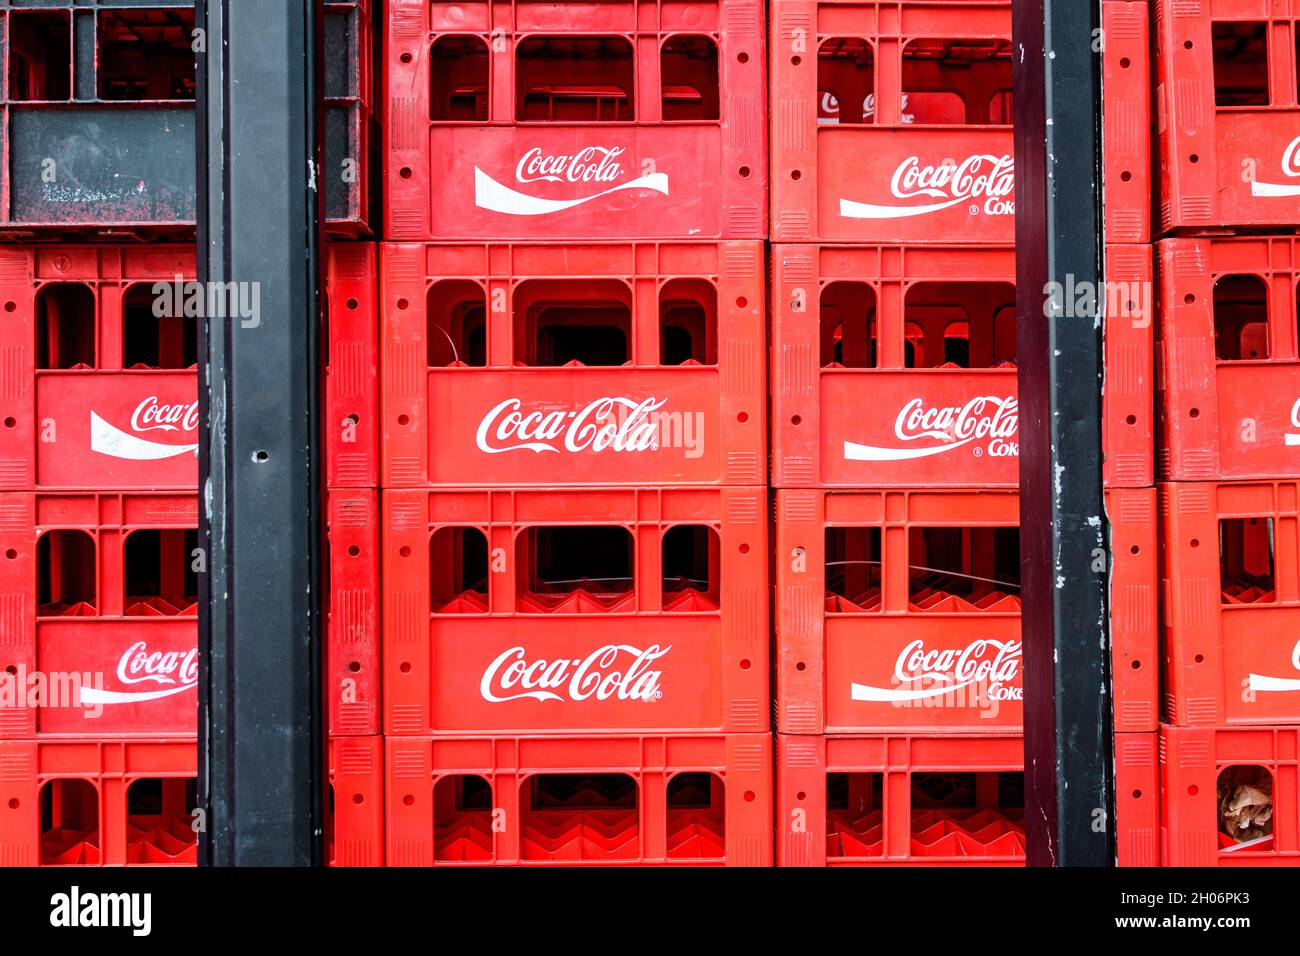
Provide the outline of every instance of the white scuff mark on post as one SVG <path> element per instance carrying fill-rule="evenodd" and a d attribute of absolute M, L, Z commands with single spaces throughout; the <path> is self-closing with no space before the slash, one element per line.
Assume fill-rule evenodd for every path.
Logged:
<path fill-rule="evenodd" d="M 1095 528 L 1100 529 L 1100 518 L 1097 516 L 1090 516 L 1086 519 L 1089 526 Z"/>
<path fill-rule="evenodd" d="M 1064 466 L 1058 463 L 1054 466 L 1055 476 L 1054 481 L 1055 493 L 1058 495 L 1062 494 L 1062 479 L 1066 469 Z"/>
<path fill-rule="evenodd" d="M 1058 575 L 1056 582 L 1056 588 L 1059 590 L 1064 588 L 1065 584 L 1065 577 Z"/>

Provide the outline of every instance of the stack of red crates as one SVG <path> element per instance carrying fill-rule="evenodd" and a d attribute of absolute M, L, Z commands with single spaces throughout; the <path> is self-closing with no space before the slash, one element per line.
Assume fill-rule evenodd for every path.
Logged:
<path fill-rule="evenodd" d="M 1024 860 L 1018 513 L 1010 2 L 773 0 L 770 51 L 772 159 L 771 339 L 772 463 L 775 498 L 777 846 L 782 865 L 1014 864 Z"/>
<path fill-rule="evenodd" d="M 772 466 L 776 497 L 775 582 L 778 860 L 787 865 L 1019 864 L 1024 860 L 1015 297 L 1010 2 L 774 0 L 770 43 L 772 142 Z M 1132 318 L 1107 322 L 1106 472 L 1114 543 L 1117 726 L 1155 736 L 1153 494 L 1151 487 L 1150 330 Z M 1145 6 L 1106 3 L 1108 76 L 1127 71 L 1108 92 L 1110 164 L 1130 206 L 1146 202 L 1145 78 Z M 1150 288 L 1150 250 L 1122 245 L 1109 250 L 1109 276 L 1137 295 Z M 1153 745 L 1139 784 L 1123 772 L 1120 827 L 1142 824 L 1131 803 L 1155 806 Z M 1141 243 L 1145 219 L 1126 219 L 1117 205 L 1112 237 Z M 1128 739 L 1120 741 L 1122 771 L 1135 764 Z"/>
<path fill-rule="evenodd" d="M 1297 281 L 1300 277 L 1300 181 L 1295 13 L 1246 2 L 1155 5 L 1160 148 L 1159 332 L 1160 500 L 1163 593 L 1163 697 L 1160 751 L 1163 793 L 1162 850 L 1168 865 L 1294 865 L 1300 862 L 1300 556 L 1296 532 L 1300 508 L 1300 344 L 1297 329 Z"/>
<path fill-rule="evenodd" d="M 0 73 L 0 115 L 7 147 L 0 189 L 0 296 L 6 331 L 0 350 L 0 865 L 194 864 L 196 857 L 197 582 L 206 558 L 197 540 L 198 354 L 193 232 L 193 6 L 185 3 L 94 8 L 58 2 L 0 13 L 7 57 Z M 333 816 L 333 843 L 340 863 L 382 861 L 382 755 L 377 698 L 378 424 L 375 245 L 341 241 L 328 251 L 329 355 L 326 446 L 331 568 L 348 586 L 335 589 L 330 607 L 331 775 L 342 802 Z M 330 3 L 324 21 L 335 64 L 327 72 L 327 152 L 340 171 L 326 191 L 331 231 L 364 235 L 368 211 L 371 14 L 366 3 Z M 85 149 L 88 136 L 110 139 L 113 149 Z"/>
<path fill-rule="evenodd" d="M 1157 633 L 1158 578 L 1154 447 L 1154 280 L 1151 241 L 1152 125 L 1150 10 L 1146 0 L 1102 0 L 1102 38 L 1104 282 L 1099 298 L 1105 313 L 1103 452 L 1110 586 L 1111 685 L 1114 744 L 1116 850 L 1120 866 L 1159 865 L 1159 795 L 1157 749 L 1158 648 Z"/>
<path fill-rule="evenodd" d="M 0 392 L 0 769 L 0 860 L 4 865 L 194 863 L 196 840 L 190 817 L 195 804 L 197 649 L 197 410 L 195 325 L 163 308 L 156 316 L 154 285 L 193 279 L 193 246 L 48 245 L 0 247 L 0 301 L 8 326 Z"/>
<path fill-rule="evenodd" d="M 329 736 L 329 785 L 326 822 L 327 858 L 333 866 L 374 866 L 383 865 L 383 744 L 380 709 L 380 632 L 379 359 L 377 272 L 378 243 L 338 240 L 327 247 L 326 290 L 326 367 L 324 387 L 325 521 L 327 538 L 324 591 L 327 596 L 325 703 Z"/>
<path fill-rule="evenodd" d="M 771 864 L 771 736 L 769 732 L 763 242 L 765 226 L 764 4 L 759 0 L 716 0 L 686 6 L 653 0 L 446 7 L 404 0 L 387 5 L 387 121 L 384 134 L 385 240 L 379 249 L 382 315 L 383 729 L 386 736 L 387 859 L 390 864 Z"/>
<path fill-rule="evenodd" d="M 180 309 L 196 272 L 193 245 L 0 245 L 0 303 L 12 331 L 0 375 L 0 827 L 0 859 L 5 865 L 193 863 L 197 653 L 197 579 L 205 559 L 197 540 L 197 320 Z M 348 785 L 348 801 L 336 824 L 343 862 L 381 860 L 382 809 L 379 794 L 377 569 L 378 565 L 376 333 L 373 243 L 337 243 L 329 249 L 330 363 L 327 411 L 341 426 L 327 440 L 331 568 L 350 583 L 332 592 L 329 631 L 335 788 Z M 356 795 L 371 787 L 365 807 Z"/>

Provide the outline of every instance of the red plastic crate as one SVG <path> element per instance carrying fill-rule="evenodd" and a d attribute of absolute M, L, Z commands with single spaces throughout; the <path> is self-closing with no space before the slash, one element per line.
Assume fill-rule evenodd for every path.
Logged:
<path fill-rule="evenodd" d="M 765 479 L 764 286 L 763 246 L 758 241 L 563 245 L 466 245 L 384 244 L 381 257 L 383 312 L 383 486 L 552 487 L 568 485 L 758 485 Z"/>
<path fill-rule="evenodd" d="M 197 500 L 195 496 L 108 493 L 44 494 L 0 492 L 0 685 L 0 738 L 72 734 L 100 736 L 194 734 L 196 717 L 197 648 L 196 557 Z M 329 495 L 331 573 L 329 633 L 330 731 L 343 735 L 379 732 L 378 564 L 379 548 L 378 492 L 346 489 Z M 148 536 L 133 544 L 132 536 L 140 532 Z"/>
<path fill-rule="evenodd" d="M 777 734 L 777 866 L 904 865 L 941 866 L 966 865 L 1024 865 L 1025 855 L 1023 824 L 1023 742 L 1019 735 L 947 736 L 791 736 Z"/>
<path fill-rule="evenodd" d="M 6 492 L 0 496 L 0 669 L 15 694 L 10 706 L 0 707 L 0 737 L 30 737 L 38 735 L 194 735 L 196 726 L 198 665 L 197 638 L 197 497 L 193 494 L 154 495 L 113 493 L 43 494 Z"/>
<path fill-rule="evenodd" d="M 1015 256 L 1012 247 L 775 245 L 772 252 L 772 409 L 773 483 L 780 487 L 1018 487 L 1019 448 L 1014 290 Z M 1107 246 L 1106 398 L 1104 420 L 1107 482 L 1118 486 L 1152 483 L 1151 256 L 1148 246 Z M 1078 290 L 1063 287 L 1060 298 L 1073 307 Z"/>
<path fill-rule="evenodd" d="M 773 0 L 771 41 L 772 239 L 781 242 L 1014 242 L 1014 175 L 1011 104 L 1011 4 L 1006 0 L 951 2 L 947 0 Z"/>
<path fill-rule="evenodd" d="M 1106 516 L 1110 533 L 1109 549 L 1111 557 L 1109 590 L 1110 636 L 1112 660 L 1113 727 L 1117 734 L 1133 736 L 1154 732 L 1158 724 L 1158 581 L 1156 497 L 1155 488 L 1111 489 L 1105 491 Z"/>
<path fill-rule="evenodd" d="M 1164 480 L 1187 481 L 1252 478 L 1300 477 L 1300 345 L 1297 341 L 1296 281 L 1300 279 L 1300 240 L 1293 236 L 1168 239 L 1157 244 L 1160 268 L 1159 394 L 1162 440 L 1159 471 Z"/>
<path fill-rule="evenodd" d="M 1300 541 L 1300 482 L 1283 481 L 1247 483 L 1170 483 L 1158 488 L 1163 540 L 1161 572 L 1163 590 L 1164 702 L 1162 718 L 1176 725 L 1300 723 Z"/>
<path fill-rule="evenodd" d="M 177 740 L 129 740 L 75 739 L 52 741 L 0 741 L 0 866 L 79 865 L 194 865 L 197 860 L 197 838 L 194 823 L 197 747 L 194 738 Z"/>
<path fill-rule="evenodd" d="M 379 491 L 367 489 L 335 489 L 328 493 L 328 547 L 327 592 L 329 596 L 327 672 L 329 676 L 328 703 L 330 733 L 335 736 L 371 736 L 380 732 L 379 605 L 380 583 L 379 573 L 380 535 Z"/>
<path fill-rule="evenodd" d="M 0 304 L 9 325 L 0 350 L 0 489 L 27 490 L 116 489 L 129 490 L 195 490 L 198 481 L 197 318 L 179 317 L 192 295 L 195 267 L 193 246 L 28 245 L 0 247 Z M 376 285 L 372 245 L 338 243 L 329 247 L 327 288 L 331 335 L 326 410 L 333 426 L 323 433 L 329 483 L 376 486 L 378 417 Z"/>
<path fill-rule="evenodd" d="M 1156 310 L 1152 246 L 1148 245 L 1115 245 L 1105 246 L 1106 316 L 1104 334 L 1104 380 L 1102 410 L 1103 479 L 1106 487 L 1150 487 L 1154 482 L 1155 415 L 1153 411 L 1156 389 L 1154 331 Z"/>
<path fill-rule="evenodd" d="M 688 5 L 651 0 L 618 0 L 602 3 L 552 2 L 429 4 L 423 0 L 390 0 L 387 13 L 386 110 L 384 140 L 385 237 L 392 240 L 677 238 L 754 239 L 766 237 L 766 169 L 764 56 L 765 7 L 761 0 L 710 0 Z"/>
<path fill-rule="evenodd" d="M 1157 755 L 1157 732 L 1144 733 L 1115 733 L 1114 740 L 1116 812 L 1115 827 L 1118 865 L 1123 866 L 1160 866 L 1160 804 L 1159 771 Z"/>
<path fill-rule="evenodd" d="M 782 491 L 776 495 L 776 721 L 781 734 L 858 733 L 888 730 L 986 733 L 1020 729 L 1023 711 L 1017 493 L 1008 491 Z"/>
<path fill-rule="evenodd" d="M 1300 866 L 1300 728 L 1276 726 L 1256 729 L 1197 727 L 1162 727 L 1159 733 L 1160 778 L 1163 804 L 1160 817 L 1162 858 L 1164 866 Z"/>
<path fill-rule="evenodd" d="M 765 488 L 550 491 L 383 492 L 383 689 L 385 734 L 424 736 L 467 733 L 748 732 L 768 729 L 767 492 Z"/>
<path fill-rule="evenodd" d="M 1103 195 L 1105 215 L 1105 240 L 1109 243 L 1146 243 L 1151 239 L 1152 184 L 1152 153 L 1150 24 L 1147 0 L 1102 0 L 1103 53 L 1102 58 L 1103 108 Z"/>
<path fill-rule="evenodd" d="M 194 236 L 197 196 L 195 173 L 195 16 L 193 0 L 115 2 L 71 0 L 43 0 L 38 4 L 8 5 L 0 13 L 0 32 L 6 39 L 5 82 L 0 89 L 0 141 L 5 145 L 0 181 L 0 229 L 11 237 L 86 235 L 120 240 L 124 234 L 146 238 Z M 375 179 L 379 142 L 372 85 L 373 14 L 369 0 L 333 0 L 324 4 L 324 170 L 326 226 L 332 232 L 354 236 L 368 232 L 378 211 Z"/>
<path fill-rule="evenodd" d="M 379 341 L 377 244 L 336 242 L 327 246 L 327 323 L 328 355 L 325 373 L 325 409 L 324 446 L 326 450 L 327 488 L 379 487 Z"/>
<path fill-rule="evenodd" d="M 1021 691 L 1018 591 L 1009 587 L 1001 599 L 949 596 L 944 612 L 926 610 L 934 594 L 909 595 L 908 565 L 930 566 L 931 560 L 914 557 L 913 527 L 1015 527 L 1018 516 L 1013 493 L 933 491 L 900 492 L 842 492 L 782 491 L 777 494 L 777 722 L 782 733 L 859 733 L 890 729 L 984 732 L 1021 726 L 1020 699 L 995 700 L 994 682 L 1015 695 Z M 1112 558 L 1110 595 L 1115 727 L 1124 732 L 1154 731 L 1157 722 L 1156 513 L 1154 489 L 1111 489 L 1106 493 Z M 912 668 L 923 664 L 925 651 L 956 651 L 974 649 L 973 667 L 985 662 L 990 675 L 958 688 L 960 662 L 936 656 L 924 675 Z M 989 545 L 973 537 L 962 545 L 974 553 Z M 924 571 L 911 579 L 916 587 L 923 583 Z M 982 641 L 1004 641 L 1005 651 Z M 837 529 L 857 529 L 857 537 Z"/>
<path fill-rule="evenodd" d="M 331 866 L 357 867 L 382 866 L 384 859 L 384 742 L 382 736 L 358 736 L 354 737 L 331 737 L 329 743 L 330 784 L 326 825 L 327 857 Z"/>
<path fill-rule="evenodd" d="M 180 246 L 29 246 L 0 248 L 0 297 L 8 324 L 0 374 L 0 487 L 23 490 L 88 487 L 193 490 L 197 485 L 198 414 L 196 377 L 197 327 L 165 314 L 175 310 L 154 291 L 169 293 L 194 277 L 194 249 Z M 154 318 L 154 303 L 161 302 L 165 317 Z"/>
<path fill-rule="evenodd" d="M 193 738 L 177 740 L 136 740 L 72 739 L 52 741 L 0 741 L 0 866 L 162 864 L 192 865 L 197 861 L 194 821 L 197 746 Z M 384 849 L 383 742 L 379 736 L 330 739 L 330 781 L 333 800 L 327 828 L 330 865 L 347 866 L 382 866 Z"/>
<path fill-rule="evenodd" d="M 1222 0 L 1195 3 L 1166 1 L 1153 4 L 1156 45 L 1157 116 L 1160 142 L 1161 224 L 1163 230 L 1232 226 L 1253 227 L 1290 226 L 1300 223 L 1300 140 L 1297 134 L 1297 77 L 1293 31 L 1294 10 L 1286 3 L 1267 4 L 1256 0 Z"/>
<path fill-rule="evenodd" d="M 772 738 L 769 733 L 720 736 L 465 737 L 439 739 L 387 738 L 387 859 L 390 866 L 499 864 L 518 865 L 772 865 Z"/>

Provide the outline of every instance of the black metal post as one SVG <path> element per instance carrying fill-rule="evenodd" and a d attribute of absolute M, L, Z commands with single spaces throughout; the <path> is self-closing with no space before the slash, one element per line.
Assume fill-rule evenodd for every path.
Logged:
<path fill-rule="evenodd" d="M 1097 0 L 1018 0 L 1013 4 L 1018 348 L 1019 381 L 1022 608 L 1025 701 L 1026 833 L 1030 866 L 1107 866 L 1113 862 L 1111 730 L 1106 550 L 1101 459 L 1102 309 L 1102 245 L 1100 203 L 1100 9 Z M 1092 304 L 1078 292 L 1092 288 Z"/>
<path fill-rule="evenodd" d="M 201 537 L 208 563 L 200 603 L 200 803 L 204 812 L 200 860 L 209 865 L 312 865 L 321 859 L 322 742 L 319 694 L 319 472 L 317 460 L 319 287 L 318 258 L 318 10 L 314 0 L 208 0 L 198 5 L 198 208 L 199 276 L 206 305 L 199 394 L 208 430 L 200 451 Z"/>

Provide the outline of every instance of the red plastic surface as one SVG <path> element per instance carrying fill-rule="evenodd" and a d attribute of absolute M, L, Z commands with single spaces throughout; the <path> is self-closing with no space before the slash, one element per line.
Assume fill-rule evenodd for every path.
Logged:
<path fill-rule="evenodd" d="M 765 476 L 764 293 L 762 244 L 757 242 L 438 246 L 434 244 L 383 244 L 383 487 L 419 486 L 760 485 Z"/>
<path fill-rule="evenodd" d="M 387 738 L 387 861 L 396 866 L 499 864 L 542 865 L 772 865 L 772 737 L 768 733 L 721 736 L 469 737 L 439 739 Z"/>
<path fill-rule="evenodd" d="M 1102 58 L 1103 108 L 1103 196 L 1105 215 L 1105 240 L 1109 243 L 1146 243 L 1151 237 L 1152 194 L 1152 101 L 1149 9 L 1146 0 L 1102 0 L 1103 53 Z"/>
<path fill-rule="evenodd" d="M 327 592 L 329 596 L 328 634 L 328 687 L 329 731 L 334 736 L 374 735 L 380 732 L 379 572 L 380 538 L 379 491 L 364 489 L 335 489 L 328 494 L 329 559 Z"/>
<path fill-rule="evenodd" d="M 1153 22 L 1156 38 L 1157 123 L 1160 137 L 1161 225 L 1164 230 L 1226 226 L 1267 227 L 1300 224 L 1300 135 L 1297 130 L 1297 77 L 1291 13 L 1287 4 L 1268 4 L 1255 0 L 1218 0 L 1196 3 L 1166 0 L 1153 4 Z"/>
<path fill-rule="evenodd" d="M 0 862 L 0 866 L 78 865 L 194 865 L 198 859 L 194 821 L 197 746 L 193 737 L 185 740 L 150 740 L 112 741 L 88 739 L 49 741 L 0 741 Z"/>
<path fill-rule="evenodd" d="M 1114 739 L 1115 777 L 1115 828 L 1118 865 L 1123 866 L 1160 866 L 1160 807 L 1159 770 L 1157 756 L 1157 732 L 1144 733 L 1116 733 Z"/>
<path fill-rule="evenodd" d="M 781 734 L 854 733 L 893 730 L 981 733 L 1019 730 L 1023 714 L 1018 549 L 1014 540 L 1018 523 L 1018 494 L 1008 491 L 827 492 L 783 490 L 776 494 L 776 721 Z"/>
<path fill-rule="evenodd" d="M 0 692 L 8 690 L 13 698 L 0 708 L 0 737 L 31 737 L 37 734 L 126 735 L 195 734 L 197 706 L 197 583 L 192 572 L 198 520 L 196 496 L 98 493 L 45 495 L 6 492 L 0 498 L 0 608 Z"/>
<path fill-rule="evenodd" d="M 403 735 L 702 731 L 736 733 L 768 728 L 767 491 L 763 488 L 453 492 L 383 491 L 383 692 L 385 733 Z"/>
<path fill-rule="evenodd" d="M 765 8 L 761 0 L 709 0 L 689 6 L 652 0 L 620 0 L 604 3 L 429 4 L 423 0 L 393 0 L 388 4 L 384 151 L 385 237 L 392 240 L 454 239 L 763 238 L 766 234 L 766 162 L 764 60 Z"/>
<path fill-rule="evenodd" d="M 1019 735 L 949 736 L 794 736 L 777 734 L 777 858 L 779 866 L 889 865 L 1023 865 L 1025 855 L 1023 827 L 1023 742 Z"/>
<path fill-rule="evenodd" d="M 324 437 L 328 488 L 379 486 L 379 341 L 377 244 L 336 242 L 327 246 L 327 326 L 328 352 L 324 391 L 325 414 Z"/>
<path fill-rule="evenodd" d="M 358 867 L 384 865 L 384 740 L 379 735 L 353 737 L 330 737 L 330 799 L 327 803 L 326 837 L 327 857 L 331 866 Z"/>
<path fill-rule="evenodd" d="M 1019 448 L 1014 296 L 1015 256 L 1012 247 L 777 245 L 772 251 L 772 347 L 771 366 L 773 483 L 780 487 L 1018 487 Z M 1107 485 L 1140 486 L 1152 483 L 1152 267 L 1150 247 L 1118 245 L 1106 248 L 1106 381 L 1103 428 Z M 1083 290 L 1064 286 L 1058 295 L 1064 309 L 1076 306 Z"/>
<path fill-rule="evenodd" d="M 1164 704 L 1161 718 L 1175 724 L 1300 723 L 1300 541 L 1300 484 L 1289 481 L 1246 483 L 1171 483 L 1159 487 L 1163 542 L 1161 572 L 1163 590 Z"/>
<path fill-rule="evenodd" d="M 1159 734 L 1162 805 L 1160 820 L 1162 861 L 1165 866 L 1300 866 L 1300 728 L 1278 726 L 1254 729 L 1236 728 L 1177 728 L 1162 725 Z M 1243 797 L 1259 802 L 1261 796 L 1240 790 L 1251 785 L 1256 791 L 1270 791 L 1271 817 L 1260 829 L 1268 833 L 1243 833 L 1231 824 L 1241 822 L 1240 814 L 1222 813 L 1226 796 L 1229 809 Z"/>
<path fill-rule="evenodd" d="M 1106 516 L 1110 531 L 1109 551 L 1111 556 L 1109 601 L 1112 662 L 1113 723 L 1116 734 L 1137 734 L 1154 732 L 1158 724 L 1158 585 L 1156 495 L 1155 488 L 1107 489 L 1106 494 Z"/>
<path fill-rule="evenodd" d="M 954 3 L 943 0 L 773 0 L 771 18 L 772 239 L 781 242 L 1011 243 L 1014 239 L 1014 171 L 1010 102 L 1011 76 L 1011 4 L 1005 0 Z"/>
<path fill-rule="evenodd" d="M 194 250 L 179 246 L 19 246 L 0 249 L 0 296 L 7 326 L 0 377 L 0 488 L 23 489 L 85 488 L 193 489 L 197 484 L 198 417 L 193 338 L 187 343 L 179 320 L 153 318 L 156 293 L 175 301 L 176 283 L 194 280 Z M 146 341 L 140 346 L 128 341 L 127 332 L 142 327 Z"/>
<path fill-rule="evenodd" d="M 1180 481 L 1255 478 L 1300 477 L 1300 346 L 1297 340 L 1297 282 L 1300 278 L 1300 241 L 1295 236 L 1177 239 L 1158 242 L 1160 315 L 1159 345 L 1161 433 L 1160 470 L 1162 479 Z"/>

